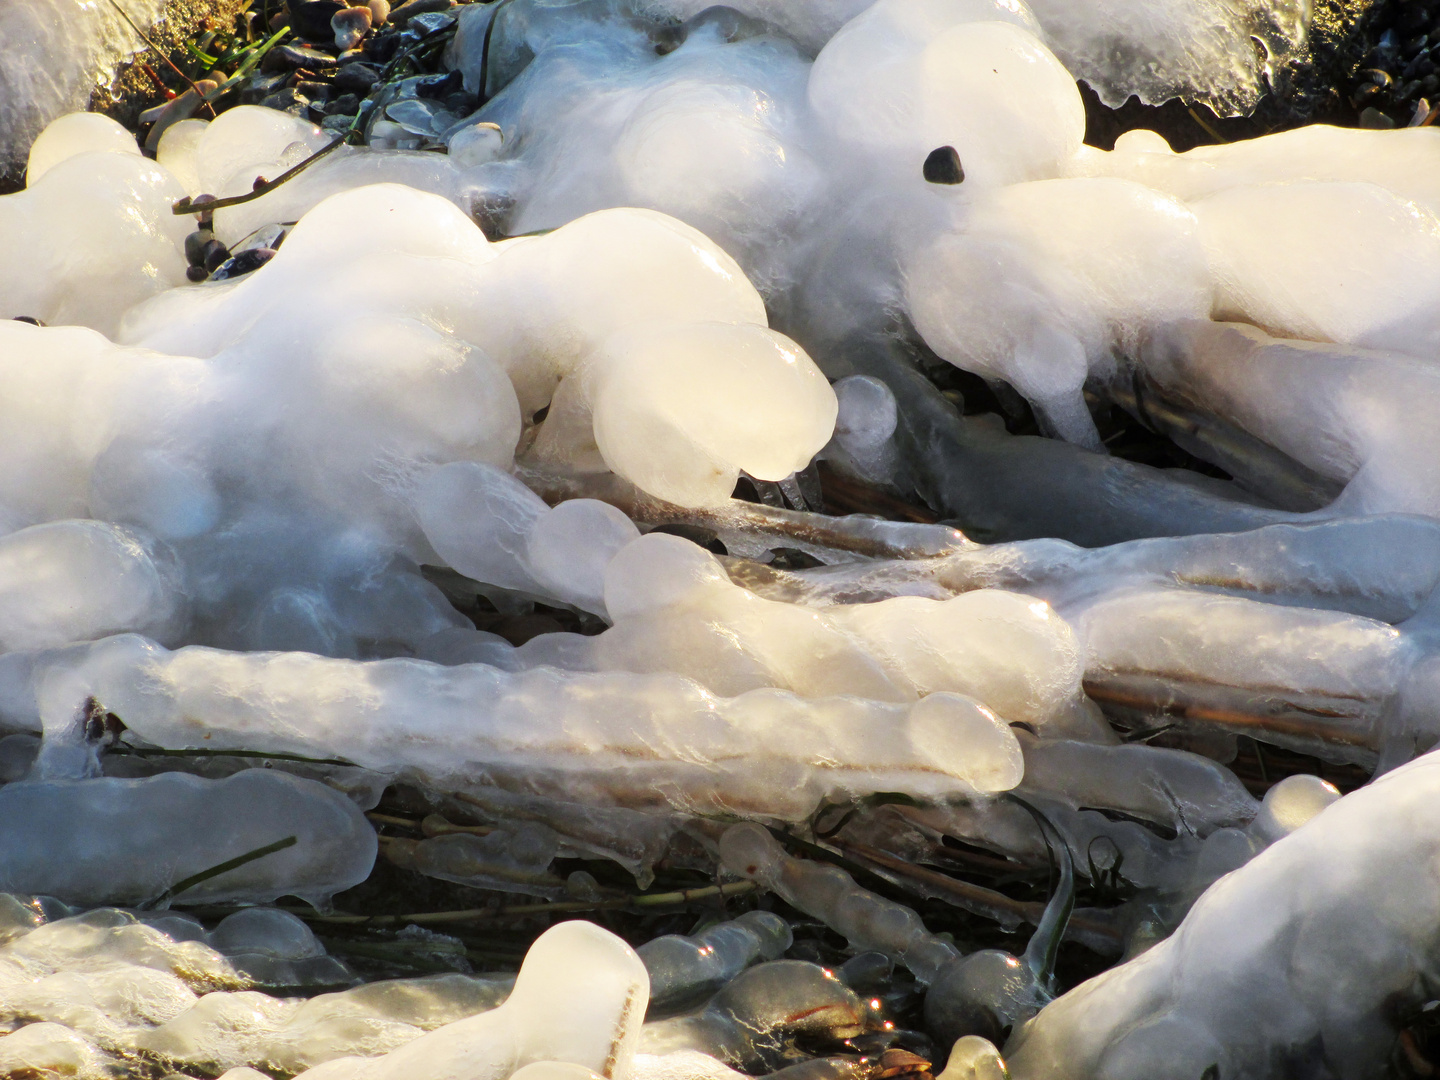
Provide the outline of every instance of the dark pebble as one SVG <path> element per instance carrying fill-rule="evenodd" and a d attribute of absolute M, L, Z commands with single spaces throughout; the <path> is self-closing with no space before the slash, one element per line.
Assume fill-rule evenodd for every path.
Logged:
<path fill-rule="evenodd" d="M 346 93 L 325 105 L 325 113 L 332 116 L 336 115 L 353 116 L 359 111 L 359 97 L 353 93 Z"/>
<path fill-rule="evenodd" d="M 963 182 L 965 175 L 958 152 L 951 146 L 944 146 L 935 149 L 926 158 L 922 168 L 922 175 L 928 183 L 943 185 L 955 185 Z"/>
<path fill-rule="evenodd" d="M 295 84 L 295 89 L 299 94 L 303 95 L 316 105 L 323 106 L 332 96 L 333 90 L 331 86 L 325 83 L 310 81 L 302 81 Z"/>
<path fill-rule="evenodd" d="M 441 101 L 444 108 L 457 116 L 465 116 L 478 109 L 479 103 L 478 98 L 463 92 L 446 95 Z"/>
<path fill-rule="evenodd" d="M 1426 46 L 1428 39 L 1429 38 L 1423 34 L 1404 41 L 1401 50 L 1403 56 L 1410 57 L 1417 53 Z"/>
<path fill-rule="evenodd" d="M 208 273 L 212 273 L 230 257 L 228 249 L 220 241 L 212 239 L 204 245 L 201 264 Z"/>
<path fill-rule="evenodd" d="M 1425 76 L 1421 81 L 1421 90 L 1427 97 L 1435 95 L 1440 89 L 1440 73 L 1432 73 Z"/>
<path fill-rule="evenodd" d="M 367 94 L 379 79 L 379 69 L 363 62 L 352 62 L 341 66 L 332 77 L 332 85 L 342 93 Z"/>
<path fill-rule="evenodd" d="M 416 96 L 421 98 L 440 99 L 454 93 L 463 91 L 463 73 L 456 69 L 439 78 L 432 77 L 423 79 L 416 84 Z"/>
<path fill-rule="evenodd" d="M 197 283 L 205 281 L 208 277 L 208 273 L 203 266 L 192 265 L 187 267 L 186 275 L 188 280 L 193 283 Z"/>
<path fill-rule="evenodd" d="M 1384 92 L 1385 88 L 1372 82 L 1367 82 L 1360 87 L 1352 97 L 1352 105 L 1359 110 L 1380 99 Z"/>
<path fill-rule="evenodd" d="M 1411 32 L 1428 25 L 1429 14 L 1424 5 L 1417 3 L 1410 3 L 1402 6 L 1395 22 L 1400 31 Z"/>
<path fill-rule="evenodd" d="M 287 7 L 291 29 L 302 38 L 314 41 L 328 41 L 333 39 L 333 31 L 330 24 L 331 18 L 339 11 L 344 9 L 346 5 L 335 0 L 288 0 Z"/>
<path fill-rule="evenodd" d="M 241 104 L 258 105 L 267 97 L 283 89 L 289 73 L 281 73 L 272 75 L 262 75 L 253 77 L 240 92 L 240 100 Z"/>
<path fill-rule="evenodd" d="M 203 265 L 206 246 L 215 240 L 214 232 L 207 229 L 193 231 L 185 238 L 184 247 L 187 262 L 193 266 Z"/>
<path fill-rule="evenodd" d="M 17 321 L 39 327 L 45 327 L 46 325 L 43 321 L 35 317 L 22 315 L 12 317 L 12 321 Z"/>
<path fill-rule="evenodd" d="M 259 104 L 265 107 L 274 109 L 295 115 L 299 115 L 309 107 L 310 103 L 309 99 L 300 94 L 293 88 L 287 88 L 263 99 Z"/>
<path fill-rule="evenodd" d="M 272 48 L 266 55 L 261 64 L 262 70 L 269 72 L 289 71 L 304 68 L 312 71 L 336 66 L 338 62 L 334 57 L 318 50 L 304 46 L 287 44 Z"/>
<path fill-rule="evenodd" d="M 388 30 L 368 40 L 364 47 L 365 55 L 382 64 L 389 62 L 399 50 L 401 43 L 401 33 L 392 30 Z"/>

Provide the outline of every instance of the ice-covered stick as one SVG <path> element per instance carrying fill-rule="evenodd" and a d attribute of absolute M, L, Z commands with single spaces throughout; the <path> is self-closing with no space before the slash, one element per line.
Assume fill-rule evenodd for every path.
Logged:
<path fill-rule="evenodd" d="M 275 750 L 346 759 L 369 767 L 406 771 L 426 785 L 451 790 L 482 782 L 610 804 L 649 806 L 666 799 L 676 806 L 804 817 L 825 794 L 904 790 L 923 798 L 1010 789 L 1022 778 L 1021 750 L 1008 726 L 969 698 L 940 692 L 907 706 L 842 697 L 807 699 L 770 688 L 722 699 L 679 675 L 564 672 L 544 667 L 512 674 L 480 663 L 447 667 L 409 659 L 357 662 L 297 653 L 232 653 L 193 646 L 173 652 L 128 634 L 64 652 L 34 678 L 37 698 L 54 754 L 73 736 L 75 711 L 91 696 L 121 718 L 137 738 L 161 746 Z"/>
<path fill-rule="evenodd" d="M 578 498 L 596 498 L 623 509 L 630 518 L 642 526 L 686 525 L 713 531 L 733 556 L 756 557 L 778 546 L 796 548 L 827 562 L 851 562 L 859 558 L 911 559 L 936 556 L 973 546 L 960 531 L 947 526 L 888 521 L 860 516 L 835 516 L 773 507 L 734 499 L 718 507 L 686 508 L 653 497 L 614 474 L 581 474 L 529 466 L 520 471 L 524 481 L 549 502 Z"/>
<path fill-rule="evenodd" d="M 963 418 L 916 369 L 906 345 L 890 340 L 861 338 L 843 346 L 829 362 L 883 379 L 896 395 L 900 416 L 897 437 L 917 491 L 931 504 L 956 521 L 970 538 L 985 541 L 1054 536 L 1086 546 L 1099 546 L 1142 537 L 1241 531 L 1292 519 L 1292 515 L 1258 506 L 1232 485 L 1202 477 L 1174 478 L 1166 471 L 1090 452 L 1053 440 L 1008 435 L 987 424 Z"/>
<path fill-rule="evenodd" d="M 789 572 L 731 559 L 725 563 L 733 579 L 763 596 L 812 606 L 873 601 L 897 595 L 924 595 L 939 598 L 978 588 L 998 588 L 1049 596 L 1087 584 L 1135 578 L 1166 581 L 1242 594 L 1294 606 L 1341 611 L 1393 623 L 1413 616 L 1440 582 L 1440 521 L 1415 515 L 1385 514 L 1272 525 L 1246 532 L 1145 538 L 1087 550 L 1063 540 L 1043 539 L 966 547 L 932 559 L 884 559 Z"/>

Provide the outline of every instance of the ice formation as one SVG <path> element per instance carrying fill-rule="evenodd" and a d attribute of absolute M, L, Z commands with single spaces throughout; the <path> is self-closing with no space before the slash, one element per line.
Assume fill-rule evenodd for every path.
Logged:
<path fill-rule="evenodd" d="M 372 869 L 376 844 L 373 832 L 353 802 L 324 784 L 266 770 L 246 770 L 223 780 L 207 780 L 177 772 L 133 780 L 107 778 L 9 783 L 0 789 L 0 888 L 10 892 L 64 896 L 83 904 L 151 902 L 206 870 L 276 842 L 293 839 L 289 846 L 184 889 L 187 903 L 207 899 L 268 902 L 286 893 L 321 900 L 362 882 Z"/>
<path fill-rule="evenodd" d="M 96 1080 L 135 1058 L 214 1076 L 575 1080 L 873 1079 L 923 1070 L 895 1026 L 906 1018 L 950 1046 L 949 1080 L 1036 1076 L 1263 1075 L 1319 1060 L 1335 1076 L 1365 1075 L 1424 1001 L 1427 859 L 1421 813 L 1440 732 L 1435 592 L 1440 583 L 1431 368 L 1440 344 L 1440 133 L 1315 127 L 1177 155 L 1153 132 L 1128 132 L 1110 152 L 1087 147 L 1079 77 L 1107 99 L 1184 97 L 1245 109 L 1302 36 L 1304 12 L 1292 4 L 922 0 L 464 4 L 394 15 L 451 75 L 388 70 L 363 122 L 243 104 L 203 121 L 176 105 L 143 145 L 112 120 L 63 116 L 29 145 L 28 187 L 0 199 L 0 889 L 35 898 L 0 903 L 0 1070 L 57 1070 Z M 519 973 L 354 984 L 370 931 L 416 920 L 391 941 L 466 966 L 485 930 L 430 931 L 430 921 L 538 927 L 564 912 L 684 910 L 636 951 L 596 925 L 561 921 L 536 938 Z M 370 877 L 378 853 L 390 874 L 475 907 L 378 916 L 256 907 L 290 895 L 321 905 Z M 1316 763 L 1273 783 L 1236 765 L 1243 738 L 1383 777 L 1343 799 Z M 1110 410 L 1123 410 L 1230 479 L 1106 453 Z M 926 923 L 941 903 L 1032 943 L 985 948 Z M 1061 942 L 1120 964 L 1052 1001 Z M 946 522 L 815 513 L 818 496 L 916 518 L 918 496 Z M 381 70 L 349 52 L 323 69 L 358 85 Z M 378 0 L 339 22 L 384 24 Z M 158 909 L 225 902 L 200 918 Z M 0 140 L 23 130 L 2 104 Z"/>
<path fill-rule="evenodd" d="M 23 3 L 7 3 L 0 11 L 0 39 L 7 45 L 0 59 L 0 167 L 22 164 L 34 140 L 48 124 L 65 114 L 84 109 L 94 88 L 107 82 L 116 63 L 140 46 L 139 40 L 115 7 L 72 0 L 29 0 Z M 140 0 L 127 6 L 126 14 L 145 29 L 164 13 L 164 0 Z"/>
<path fill-rule="evenodd" d="M 792 939 L 790 928 L 780 917 L 769 912 L 753 911 L 732 920 L 717 924 L 692 937 L 668 935 L 652 939 L 637 950 L 651 977 L 651 1011 L 670 1009 L 690 1002 L 718 989 L 758 959 L 777 960 L 788 949 Z"/>
<path fill-rule="evenodd" d="M 1140 1077 L 1163 1070 L 1186 1074 L 1217 1066 L 1221 1074 L 1284 1075 L 1298 1068 L 1323 1068 L 1338 1076 L 1362 1075 L 1380 1067 L 1395 1040 L 1395 1017 L 1423 1004 L 1434 950 L 1434 831 L 1428 811 L 1440 759 L 1426 757 L 1395 771 L 1339 802 L 1208 891 L 1173 936 L 1142 955 L 1073 990 L 1018 1032 L 1005 1058 L 1017 1077 Z M 1373 892 L 1383 881 L 1384 899 Z"/>
<path fill-rule="evenodd" d="M 823 795 L 908 789 L 933 795 L 1007 789 L 1021 778 L 1021 753 L 1010 728 L 971 698 L 936 692 L 910 705 L 839 696 L 810 700 L 767 687 L 724 699 L 679 676 L 620 673 L 570 674 L 545 666 L 514 674 L 479 662 L 448 667 L 410 659 L 356 662 L 295 653 L 232 653 L 192 646 L 172 652 L 128 634 L 70 652 L 38 667 L 33 681 L 38 708 L 55 743 L 76 739 L 74 694 L 100 701 L 143 741 L 166 748 L 249 749 L 346 760 L 382 772 L 416 771 L 430 784 L 464 785 L 484 777 L 503 786 L 606 803 L 645 805 L 667 799 L 684 808 L 728 808 L 803 817 Z"/>

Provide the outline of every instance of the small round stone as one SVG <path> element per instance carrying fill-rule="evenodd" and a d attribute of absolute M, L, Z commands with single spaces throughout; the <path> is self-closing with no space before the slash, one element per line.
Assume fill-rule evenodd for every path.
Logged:
<path fill-rule="evenodd" d="M 955 185 L 963 182 L 965 175 L 958 153 L 953 146 L 942 146 L 932 151 L 925 160 L 922 170 L 923 177 L 928 183 L 944 185 Z"/>

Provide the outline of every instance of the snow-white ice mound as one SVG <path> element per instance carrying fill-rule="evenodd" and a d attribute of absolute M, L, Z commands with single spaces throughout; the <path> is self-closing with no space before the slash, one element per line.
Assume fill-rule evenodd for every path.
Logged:
<path fill-rule="evenodd" d="M 623 1078 L 631 1076 L 651 986 L 646 965 L 623 940 L 589 922 L 565 922 L 540 935 L 526 955 L 518 976 L 447 975 L 384 981 L 348 990 L 357 978 L 295 917 L 277 909 L 247 908 L 226 918 L 209 932 L 190 915 L 100 909 L 78 916 L 0 893 L 0 1010 L 25 1013 L 32 1022 L 0 1041 L 0 1062 L 13 1069 L 36 1068 L 97 1077 L 136 1055 L 180 1066 L 252 1076 L 259 1065 L 309 1077 L 481 1076 L 504 1080 L 512 1075 Z M 278 988 L 306 983 L 338 990 L 309 999 L 279 996 Z M 559 1009 L 567 1023 L 553 1023 Z"/>
<path fill-rule="evenodd" d="M 1394 1016 L 1427 1000 L 1437 945 L 1436 868 L 1440 837 L 1430 810 L 1440 778 L 1440 758 L 1429 755 L 1351 794 L 1208 890 L 1171 939 L 1071 991 L 1016 1034 L 1006 1059 L 1014 1076 L 1123 1078 L 1200 1073 L 1216 1065 L 1221 1075 L 1241 1074 L 1266 1061 L 1278 1076 L 1304 1061 L 1340 1076 L 1362 1076 L 1383 1064 L 1395 1039 Z"/>

